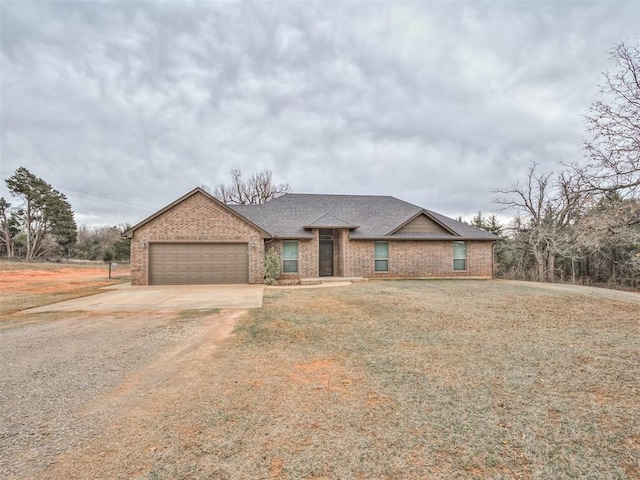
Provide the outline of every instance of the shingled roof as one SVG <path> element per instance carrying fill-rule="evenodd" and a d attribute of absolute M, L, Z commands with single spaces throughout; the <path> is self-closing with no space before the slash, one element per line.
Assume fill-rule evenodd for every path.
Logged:
<path fill-rule="evenodd" d="M 355 195 L 301 194 L 286 194 L 261 205 L 228 205 L 235 211 L 276 238 L 313 238 L 310 228 L 349 228 L 351 239 L 384 239 L 478 240 L 495 241 L 498 236 L 390 196 Z M 427 233 L 399 232 L 401 227 L 423 214 L 442 228 L 441 232 Z"/>

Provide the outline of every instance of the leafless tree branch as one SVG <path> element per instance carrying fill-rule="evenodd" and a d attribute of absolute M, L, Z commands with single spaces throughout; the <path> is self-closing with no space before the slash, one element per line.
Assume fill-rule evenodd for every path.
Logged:
<path fill-rule="evenodd" d="M 574 169 L 583 181 L 586 190 L 605 192 L 617 191 L 633 193 L 640 188 L 640 47 L 628 45 L 621 41 L 611 52 L 614 68 L 604 74 L 605 80 L 600 92 L 606 99 L 594 101 L 585 117 L 586 128 L 591 138 L 583 143 L 588 162 L 585 166 L 574 165 Z"/>
<path fill-rule="evenodd" d="M 231 182 L 225 185 L 221 183 L 217 185 L 212 189 L 206 186 L 202 186 L 223 203 L 228 204 L 262 204 L 270 200 L 290 192 L 292 188 L 287 184 L 274 184 L 272 171 L 268 169 L 257 173 L 253 173 L 248 179 L 243 178 L 243 173 L 239 168 L 230 170 Z"/>

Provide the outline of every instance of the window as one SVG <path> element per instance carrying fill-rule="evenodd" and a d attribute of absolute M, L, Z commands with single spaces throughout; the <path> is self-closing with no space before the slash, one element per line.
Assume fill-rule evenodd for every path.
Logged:
<path fill-rule="evenodd" d="M 285 241 L 282 243 L 283 273 L 298 273 L 298 241 Z"/>
<path fill-rule="evenodd" d="M 454 254 L 453 267 L 454 271 L 465 271 L 467 268 L 466 264 L 467 260 L 466 242 L 462 241 L 453 242 L 454 250 Z"/>
<path fill-rule="evenodd" d="M 374 242 L 375 262 L 375 272 L 389 272 L 389 261 L 388 246 L 388 242 Z"/>

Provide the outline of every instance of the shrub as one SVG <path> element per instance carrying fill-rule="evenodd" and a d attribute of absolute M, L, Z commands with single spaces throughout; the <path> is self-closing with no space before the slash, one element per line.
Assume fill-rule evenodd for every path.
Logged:
<path fill-rule="evenodd" d="M 270 248 L 267 253 L 265 257 L 264 270 L 265 283 L 268 285 L 274 285 L 276 281 L 280 276 L 280 258 L 275 248 Z"/>

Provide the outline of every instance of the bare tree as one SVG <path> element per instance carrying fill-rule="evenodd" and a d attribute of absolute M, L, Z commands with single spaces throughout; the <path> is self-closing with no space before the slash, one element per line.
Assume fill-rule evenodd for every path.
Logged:
<path fill-rule="evenodd" d="M 495 203 L 502 205 L 504 209 L 514 209 L 517 213 L 517 221 L 514 225 L 517 237 L 524 246 L 523 252 L 534 255 L 538 281 L 553 281 L 555 277 L 555 266 L 556 256 L 566 251 L 566 246 L 571 243 L 570 227 L 579 215 L 585 198 L 578 187 L 576 178 L 565 173 L 554 176 L 550 173 L 540 174 L 536 172 L 537 165 L 533 164 L 529 170 L 526 183 L 517 182 L 507 189 L 494 191 L 505 196 L 494 199 Z"/>
<path fill-rule="evenodd" d="M 611 195 L 611 197 L 603 197 L 584 214 L 576 226 L 576 245 L 586 251 L 593 267 L 592 274 L 609 284 L 622 283 L 626 277 L 634 287 L 640 273 L 640 226 L 640 201 L 634 198 L 625 199 L 618 195 Z"/>
<path fill-rule="evenodd" d="M 203 185 L 203 188 L 225 204 L 262 204 L 270 200 L 290 192 L 292 188 L 287 184 L 274 184 L 272 171 L 268 169 L 257 173 L 253 173 L 247 180 L 243 176 L 241 169 L 234 169 L 230 171 L 231 179 L 231 183 L 226 185 L 221 183 L 217 185 L 212 189 Z"/>
<path fill-rule="evenodd" d="M 115 226 L 102 226 L 92 227 L 84 225 L 79 225 L 78 230 L 77 241 L 74 250 L 74 257 L 89 260 L 99 260 L 109 253 L 115 261 L 121 261 L 128 260 L 130 256 L 130 240 L 126 239 L 122 237 L 123 232 L 131 227 L 127 224 L 122 224 Z"/>
<path fill-rule="evenodd" d="M 599 191 L 635 191 L 640 185 L 640 47 L 626 45 L 623 41 L 612 50 L 611 57 L 614 63 L 614 69 L 604 74 L 605 82 L 601 89 L 604 99 L 593 102 L 585 118 L 591 139 L 585 142 L 585 148 L 589 164 L 583 167 L 575 167 L 582 177 L 589 189 Z"/>
<path fill-rule="evenodd" d="M 640 271 L 640 208 L 637 194 L 640 190 L 640 47 L 627 45 L 623 41 L 612 50 L 613 68 L 605 74 L 600 99 L 592 103 L 585 118 L 590 140 L 585 141 L 586 164 L 582 165 L 574 164 L 559 175 L 537 173 L 535 164 L 529 171 L 526 183 L 516 183 L 507 189 L 495 191 L 505 196 L 495 200 L 506 209 L 515 209 L 517 213 L 509 237 L 505 242 L 505 261 L 512 272 L 525 276 L 533 269 L 539 281 L 553 281 L 556 274 L 571 276 L 574 282 L 578 276 L 589 282 L 616 284 L 627 282 L 636 285 Z"/>

